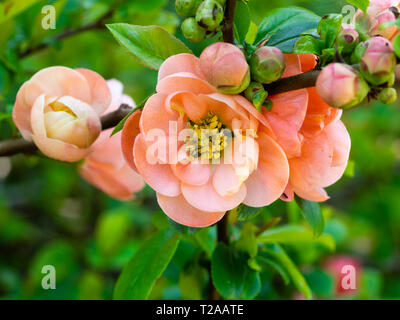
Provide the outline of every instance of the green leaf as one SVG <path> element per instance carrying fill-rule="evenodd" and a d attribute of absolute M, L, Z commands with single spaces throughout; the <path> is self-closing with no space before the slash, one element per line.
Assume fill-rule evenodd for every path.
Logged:
<path fill-rule="evenodd" d="M 247 206 L 242 204 L 237 209 L 237 214 L 238 212 L 237 219 L 239 221 L 245 221 L 249 219 L 253 218 L 259 215 L 263 210 L 263 208 L 256 208 Z"/>
<path fill-rule="evenodd" d="M 272 245 L 271 248 L 264 249 L 263 253 L 265 253 L 267 257 L 269 257 L 281 264 L 289 275 L 294 284 L 297 288 L 308 300 L 312 298 L 312 293 L 304 277 L 301 273 L 297 267 L 283 249 L 283 248 L 278 245 Z"/>
<path fill-rule="evenodd" d="M 224 243 L 219 243 L 212 256 L 211 263 L 212 280 L 215 287 L 222 296 L 227 299 L 250 299 L 255 297 L 261 289 L 261 283 L 258 272 L 249 268 L 247 264 L 247 260 L 244 255 L 233 251 L 233 249 L 228 247 Z"/>
<path fill-rule="evenodd" d="M 368 7 L 370 2 L 369 0 L 347 0 L 348 3 L 355 6 L 356 7 L 360 9 L 365 13 L 366 13 Z"/>
<path fill-rule="evenodd" d="M 6 22 L 7 21 L 13 18 L 27 9 L 31 6 L 40 1 L 41 0 L 23 0 L 25 1 L 17 0 L 9 0 L 0 4 L 0 23 Z"/>
<path fill-rule="evenodd" d="M 296 43 L 294 49 L 294 53 L 299 54 L 306 54 L 311 53 L 319 56 L 322 52 L 323 47 L 324 49 L 324 44 L 322 41 L 311 36 L 302 36 Z"/>
<path fill-rule="evenodd" d="M 256 235 L 255 234 L 257 230 L 257 228 L 254 224 L 250 223 L 246 223 L 242 228 L 242 232 L 240 237 L 236 244 L 237 249 L 248 253 L 251 258 L 257 257 L 256 256 L 258 251 L 258 247 Z"/>
<path fill-rule="evenodd" d="M 194 236 L 200 246 L 206 253 L 209 258 L 211 258 L 213 252 L 216 246 L 217 238 L 217 233 L 216 226 L 212 226 L 212 227 L 203 228 L 196 232 Z"/>
<path fill-rule="evenodd" d="M 256 35 L 255 44 L 258 46 L 266 40 L 266 45 L 272 46 L 276 46 L 285 52 L 289 53 L 293 51 L 293 46 L 303 32 L 317 27 L 320 17 L 313 13 L 305 9 L 294 7 L 290 7 L 288 8 L 276 9 L 269 14 L 261 23 Z"/>
<path fill-rule="evenodd" d="M 323 246 L 332 251 L 335 249 L 335 244 L 334 240 L 330 235 L 324 234 L 317 238 L 316 239 L 312 231 L 302 226 L 298 225 L 286 225 L 288 226 L 277 227 L 266 231 L 258 237 L 258 243 L 270 243 L 293 244 L 319 244 Z"/>
<path fill-rule="evenodd" d="M 240 44 L 244 42 L 246 38 L 251 23 L 251 19 L 250 12 L 248 5 L 240 1 L 238 1 L 236 6 L 234 20 L 234 25 L 235 37 L 236 39 Z"/>
<path fill-rule="evenodd" d="M 338 34 L 341 28 L 343 18 L 342 15 L 336 14 L 329 14 L 331 15 L 327 15 L 322 18 L 318 25 L 317 30 L 321 37 L 321 39 L 325 41 L 325 44 L 326 48 L 331 48 L 334 44 Z"/>
<path fill-rule="evenodd" d="M 142 109 L 147 101 L 151 95 L 147 97 L 143 100 L 143 101 L 128 113 L 115 127 L 112 132 L 110 136 L 110 137 L 114 135 L 122 130 L 127 120 L 132 114 L 138 110 Z"/>
<path fill-rule="evenodd" d="M 179 286 L 181 293 L 183 299 L 188 300 L 202 300 L 202 293 L 206 284 L 206 281 L 208 277 L 208 274 L 206 269 L 199 266 L 194 266 L 182 271 L 179 276 Z"/>
<path fill-rule="evenodd" d="M 161 64 L 169 57 L 181 53 L 192 53 L 190 49 L 182 42 L 169 33 L 164 28 L 157 26 L 141 26 L 122 23 L 117 23 L 113 24 L 108 24 L 107 27 L 120 44 L 130 53 L 131 53 L 140 64 L 151 69 L 158 70 Z"/>
<path fill-rule="evenodd" d="M 304 218 L 309 225 L 310 225 L 313 230 L 316 237 L 318 237 L 323 233 L 325 225 L 323 214 L 319 204 L 315 202 L 310 201 L 297 197 L 295 198 L 297 203 L 300 208 Z"/>
<path fill-rule="evenodd" d="M 169 228 L 160 231 L 155 235 L 144 243 L 124 268 L 116 284 L 114 292 L 114 299 L 137 299 L 139 300 L 147 298 L 156 280 L 160 277 L 172 258 L 177 248 L 181 236 L 173 230 Z"/>
<path fill-rule="evenodd" d="M 278 262 L 274 259 L 269 258 L 271 257 L 261 255 L 256 258 L 257 263 L 263 268 L 263 272 L 266 266 L 273 269 L 274 270 L 281 276 L 286 286 L 290 283 L 290 278 L 285 268 Z"/>
<path fill-rule="evenodd" d="M 394 40 L 393 44 L 395 52 L 395 53 L 400 59 L 400 35 L 397 35 Z"/>

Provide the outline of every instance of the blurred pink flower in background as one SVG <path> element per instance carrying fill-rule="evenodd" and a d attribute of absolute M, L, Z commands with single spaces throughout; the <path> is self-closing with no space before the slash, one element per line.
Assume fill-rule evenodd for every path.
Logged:
<path fill-rule="evenodd" d="M 79 170 L 80 174 L 90 183 L 112 197 L 121 200 L 129 200 L 134 198 L 134 193 L 140 191 L 144 186 L 144 182 L 140 175 L 131 169 L 124 159 L 121 150 L 121 131 L 110 137 L 113 129 L 109 129 L 102 132 L 97 140 L 90 148 L 90 153 L 85 159 Z M 135 108 L 135 104 L 131 97 L 123 94 L 123 85 L 117 80 L 113 79 L 106 81 L 111 92 L 112 98 L 110 106 L 106 111 L 111 112 L 119 108 L 123 103 Z"/>

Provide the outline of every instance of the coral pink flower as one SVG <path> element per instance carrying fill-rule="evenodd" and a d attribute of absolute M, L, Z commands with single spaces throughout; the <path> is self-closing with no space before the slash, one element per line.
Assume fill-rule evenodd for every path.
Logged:
<path fill-rule="evenodd" d="M 121 149 L 121 132 L 110 137 L 112 129 L 102 131 L 99 137 L 90 148 L 90 153 L 85 159 L 79 170 L 80 174 L 90 183 L 112 197 L 121 200 L 128 200 L 133 199 L 134 193 L 140 191 L 144 186 L 144 182 L 140 175 L 132 170 L 125 161 Z M 110 112 L 118 109 L 121 104 L 124 103 L 134 107 L 135 104 L 132 98 L 122 93 L 123 87 L 119 81 L 113 79 L 106 82 L 108 83 L 112 96 L 111 106 L 105 111 Z"/>
<path fill-rule="evenodd" d="M 179 223 L 193 227 L 203 227 L 211 225 L 220 220 L 226 212 L 242 203 L 255 207 L 266 206 L 278 199 L 286 187 L 289 176 L 289 169 L 287 159 L 282 149 L 274 140 L 274 135 L 266 118 L 256 110 L 252 104 L 242 96 L 221 94 L 206 79 L 197 57 L 189 54 L 180 54 L 168 58 L 159 69 L 157 93 L 148 100 L 142 112 L 137 112 L 130 117 L 126 123 L 122 134 L 122 147 L 125 158 L 144 178 L 147 183 L 156 191 L 159 205 L 169 217 Z M 207 153 L 201 148 L 192 154 L 186 142 L 180 140 L 177 135 L 187 128 L 195 130 L 202 128 L 210 129 L 215 128 L 217 133 L 226 132 L 233 132 L 232 139 L 225 143 L 217 141 L 217 146 L 222 153 Z M 154 132 L 165 132 L 167 137 L 156 142 L 152 139 Z M 157 148 L 157 152 L 153 151 L 153 146 L 165 148 L 166 152 L 160 152 L 161 148 Z M 170 131 L 171 125 L 177 128 L 176 133 Z M 238 130 L 246 133 L 241 135 Z M 229 160 L 231 154 L 233 159 Z"/>
<path fill-rule="evenodd" d="M 313 201 L 326 201 L 328 197 L 324 189 L 337 181 L 342 175 L 347 165 L 350 149 L 350 138 L 344 125 L 339 119 L 342 113 L 340 109 L 333 108 L 326 104 L 318 95 L 315 87 L 274 95 L 270 97 L 274 104 L 271 111 L 264 110 L 263 114 L 270 122 L 277 136 L 277 140 L 285 151 L 289 161 L 290 171 L 289 183 L 281 199 L 287 201 L 292 201 L 295 192 L 300 197 Z M 314 55 L 286 55 L 287 66 L 284 77 L 311 70 L 316 64 Z"/>
<path fill-rule="evenodd" d="M 85 69 L 72 69 L 57 66 L 44 69 L 35 74 L 29 81 L 25 82 L 18 92 L 13 112 L 13 120 L 23 136 L 27 140 L 33 140 L 39 149 L 47 156 L 58 160 L 71 162 L 80 160 L 88 153 L 90 145 L 95 141 L 101 131 L 101 125 L 99 116 L 110 104 L 110 92 L 105 80 L 95 72 Z"/>

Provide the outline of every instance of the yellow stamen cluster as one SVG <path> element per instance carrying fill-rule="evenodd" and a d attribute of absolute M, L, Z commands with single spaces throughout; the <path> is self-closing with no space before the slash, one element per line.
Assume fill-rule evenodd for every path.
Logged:
<path fill-rule="evenodd" d="M 215 161 L 220 159 L 224 150 L 228 145 L 231 134 L 230 130 L 225 127 L 219 119 L 218 116 L 209 112 L 205 118 L 195 123 L 191 121 L 188 122 L 188 128 L 193 129 L 194 131 L 193 137 L 188 138 L 186 142 L 186 147 L 191 160 L 198 158 L 204 160 Z"/>

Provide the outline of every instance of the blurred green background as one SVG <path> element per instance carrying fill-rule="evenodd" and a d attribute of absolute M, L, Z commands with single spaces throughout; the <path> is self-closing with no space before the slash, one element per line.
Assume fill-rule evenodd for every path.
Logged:
<path fill-rule="evenodd" d="M 0 299 L 111 299 L 115 282 L 123 266 L 138 248 L 163 222 L 164 217 L 158 208 L 153 191 L 147 187 L 137 195 L 135 200 L 126 203 L 113 200 L 87 184 L 78 174 L 75 165 L 61 163 L 38 155 L 18 155 L 8 159 L 0 159 Z M 331 198 L 323 207 L 326 223 L 325 233 L 331 235 L 337 244 L 335 250 L 313 243 L 284 246 L 305 276 L 316 298 L 336 298 L 334 280 L 324 267 L 326 258 L 342 255 L 352 256 L 362 263 L 357 292 L 350 299 L 400 299 L 400 114 L 399 105 L 386 106 L 374 103 L 345 113 L 343 118 L 352 138 L 351 161 L 343 179 L 328 190 Z M 172 0 L 112 0 L 62 0 L 52 1 L 0 1 L 0 9 L 5 9 L 12 2 L 18 7 L 9 19 L 0 16 L 0 139 L 7 139 L 18 135 L 10 115 L 18 88 L 38 70 L 53 65 L 62 65 L 72 68 L 84 67 L 95 70 L 107 79 L 116 78 L 124 83 L 126 92 L 139 102 L 154 90 L 157 73 L 139 66 L 117 43 L 108 31 L 99 28 L 78 34 L 60 41 L 55 40 L 58 34 L 92 23 L 107 13 L 112 12 L 105 22 L 123 22 L 146 25 L 159 24 L 182 39 L 179 29 L 181 18 L 176 15 Z M 215 242 L 215 226 L 185 237 L 180 244 L 173 260 L 151 293 L 151 298 L 168 299 L 203 298 L 208 276 L 206 272 L 189 272 L 192 262 L 204 258 L 197 252 L 200 244 L 196 239 L 205 235 Z M 256 24 L 273 8 L 295 5 L 307 8 L 321 15 L 341 12 L 345 1 L 307 0 L 250 0 L 249 4 Z M 272 270 L 262 275 L 262 288 L 257 299 L 290 299 L 298 297 L 292 284 L 288 285 Z M 278 225 L 304 223 L 298 211 L 294 206 L 279 201 L 264 210 L 254 221 L 259 226 L 277 216 L 283 218 Z M 41 267 L 47 264 L 55 265 L 57 272 L 57 290 L 43 290 Z M 44 30 L 41 26 L 42 6 L 53 3 L 57 13 L 56 30 Z M 24 52 L 43 43 L 49 47 L 24 57 Z M 207 41 L 195 46 L 185 41 L 197 54 L 206 45 Z M 240 223 L 233 228 L 234 234 L 241 227 Z M 192 284 L 201 277 L 203 283 Z"/>

